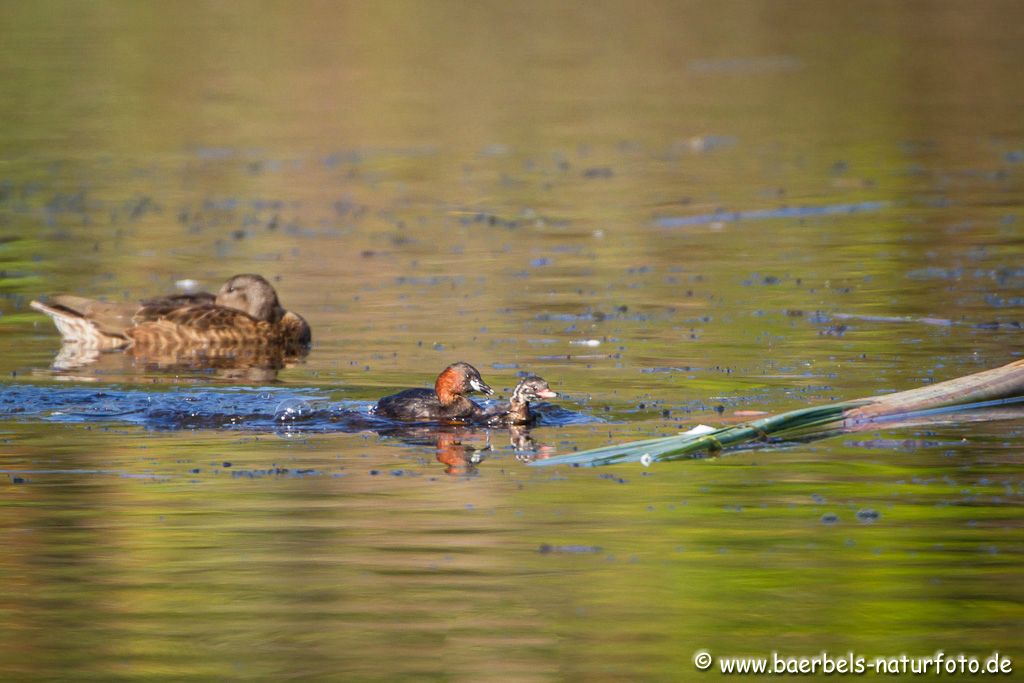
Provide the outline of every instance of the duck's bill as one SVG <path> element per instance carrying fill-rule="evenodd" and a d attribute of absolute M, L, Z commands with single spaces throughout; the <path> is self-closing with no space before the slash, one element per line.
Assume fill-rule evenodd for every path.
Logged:
<path fill-rule="evenodd" d="M 491 395 L 495 392 L 486 384 L 481 380 L 479 380 L 474 378 L 470 380 L 470 385 L 474 390 L 487 395 Z"/>
<path fill-rule="evenodd" d="M 548 389 L 544 389 L 537 392 L 538 397 L 548 399 L 553 398 L 557 398 L 558 394 L 552 390 Z"/>

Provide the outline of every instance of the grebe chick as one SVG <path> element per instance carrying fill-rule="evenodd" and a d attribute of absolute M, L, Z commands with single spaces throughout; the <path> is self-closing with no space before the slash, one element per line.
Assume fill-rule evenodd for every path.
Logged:
<path fill-rule="evenodd" d="M 551 389 L 547 381 L 537 375 L 530 375 L 522 379 L 513 390 L 510 401 L 506 404 L 502 404 L 488 411 L 486 415 L 488 422 L 492 424 L 519 425 L 527 425 L 533 423 L 536 419 L 536 415 L 531 414 L 529 407 L 530 401 L 554 398 L 559 395 Z"/>
<path fill-rule="evenodd" d="M 471 365 L 462 361 L 449 366 L 438 376 L 433 389 L 423 388 L 410 389 L 379 399 L 375 409 L 377 415 L 394 419 L 427 421 L 432 420 L 453 420 L 479 418 L 483 415 L 483 410 L 465 395 L 476 391 L 490 396 L 494 391 L 482 380 L 479 372 Z"/>
<path fill-rule="evenodd" d="M 54 296 L 47 305 L 33 300 L 29 306 L 50 316 L 62 336 L 62 340 L 101 350 L 110 350 L 132 347 L 139 351 L 175 348 L 188 349 L 206 347 L 263 347 L 270 346 L 304 348 L 312 341 L 310 327 L 302 317 L 283 308 L 272 285 L 259 274 L 240 274 L 228 279 L 215 296 L 206 292 L 171 296 L 145 301 L 137 305 L 109 303 L 75 296 Z"/>

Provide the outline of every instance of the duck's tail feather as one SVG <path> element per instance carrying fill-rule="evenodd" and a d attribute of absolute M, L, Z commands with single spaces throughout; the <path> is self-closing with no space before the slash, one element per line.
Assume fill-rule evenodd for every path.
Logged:
<path fill-rule="evenodd" d="M 115 335 L 101 331 L 93 321 L 72 309 L 59 305 L 48 305 L 34 300 L 30 302 L 30 307 L 50 316 L 61 335 L 63 343 L 76 343 L 88 348 L 102 350 L 111 350 L 127 346 L 130 342 L 129 338 L 119 335 Z"/>

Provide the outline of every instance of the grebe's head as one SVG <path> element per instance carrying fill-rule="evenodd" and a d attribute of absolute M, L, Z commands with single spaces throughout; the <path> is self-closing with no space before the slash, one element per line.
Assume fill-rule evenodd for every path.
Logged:
<path fill-rule="evenodd" d="M 550 388 L 547 381 L 538 376 L 531 375 L 522 379 L 517 385 L 513 391 L 511 400 L 515 402 L 526 403 L 533 400 L 554 398 L 559 395 Z"/>
<path fill-rule="evenodd" d="M 468 363 L 460 362 L 448 366 L 438 377 L 435 383 L 435 390 L 442 404 L 449 404 L 459 396 L 465 395 L 474 392 L 478 392 L 488 395 L 493 394 L 493 390 L 484 382 L 478 370 Z"/>
<path fill-rule="evenodd" d="M 216 297 L 216 304 L 222 306 L 240 310 L 259 320 L 277 323 L 285 312 L 278 302 L 277 295 L 272 285 L 262 276 L 254 274 L 240 274 L 232 277 L 222 286 Z"/>

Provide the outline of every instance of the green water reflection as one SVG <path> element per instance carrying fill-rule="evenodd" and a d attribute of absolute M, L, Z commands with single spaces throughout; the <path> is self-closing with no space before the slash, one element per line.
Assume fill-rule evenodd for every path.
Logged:
<path fill-rule="evenodd" d="M 413 678 L 563 678 L 669 677 L 688 670 L 691 652 L 701 646 L 719 652 L 853 650 L 870 654 L 955 647 L 974 652 L 1015 649 L 1021 591 L 1017 577 L 1022 538 L 1013 500 L 1019 497 L 1020 468 L 1010 447 L 988 443 L 984 459 L 958 441 L 960 430 L 930 436 L 939 449 L 912 440 L 893 450 L 853 441 L 832 446 L 736 456 L 679 467 L 587 469 L 563 473 L 531 470 L 498 455 L 476 479 L 448 478 L 419 457 L 348 435 L 318 438 L 315 444 L 201 433 L 184 436 L 97 431 L 88 449 L 65 446 L 69 434 L 11 425 L 5 436 L 13 446 L 9 467 L 29 472 L 24 483 L 6 487 L 2 576 L 6 671 L 28 677 L 63 669 L 96 678 L 171 675 L 192 678 L 363 675 Z M 314 469 L 315 475 L 250 475 L 273 468 Z M 866 509 L 878 512 L 878 519 L 858 519 Z"/>
<path fill-rule="evenodd" d="M 283 386 L 320 387 L 335 400 L 369 401 L 398 387 L 427 384 L 451 360 L 469 360 L 505 392 L 524 369 L 544 375 L 571 409 L 606 422 L 536 429 L 532 436 L 558 453 L 735 419 L 734 410 L 780 410 L 916 386 L 998 365 L 1017 357 L 1024 292 L 1022 10 L 1020 3 L 751 2 L 719 3 L 223 3 L 0 2 L 0 374 L 10 383 L 155 386 L 238 383 L 238 378 L 144 367 L 119 354 L 70 373 L 50 370 L 59 337 L 26 303 L 51 291 L 130 300 L 167 292 L 183 277 L 214 287 L 234 272 L 262 271 L 315 329 L 312 355 L 275 377 Z M 1016 421 L 861 434 L 811 445 L 654 467 L 537 471 L 516 461 L 503 433 L 472 476 L 448 475 L 434 448 L 364 433 L 283 437 L 209 430 L 156 432 L 110 423 L 69 425 L 0 422 L 0 677 L 12 680 L 699 680 L 692 653 L 753 654 L 1000 652 L 1022 658 L 1020 423 Z M 864 208 L 847 214 L 781 212 L 799 206 Z M 709 218 L 664 228 L 659 218 Z"/>

